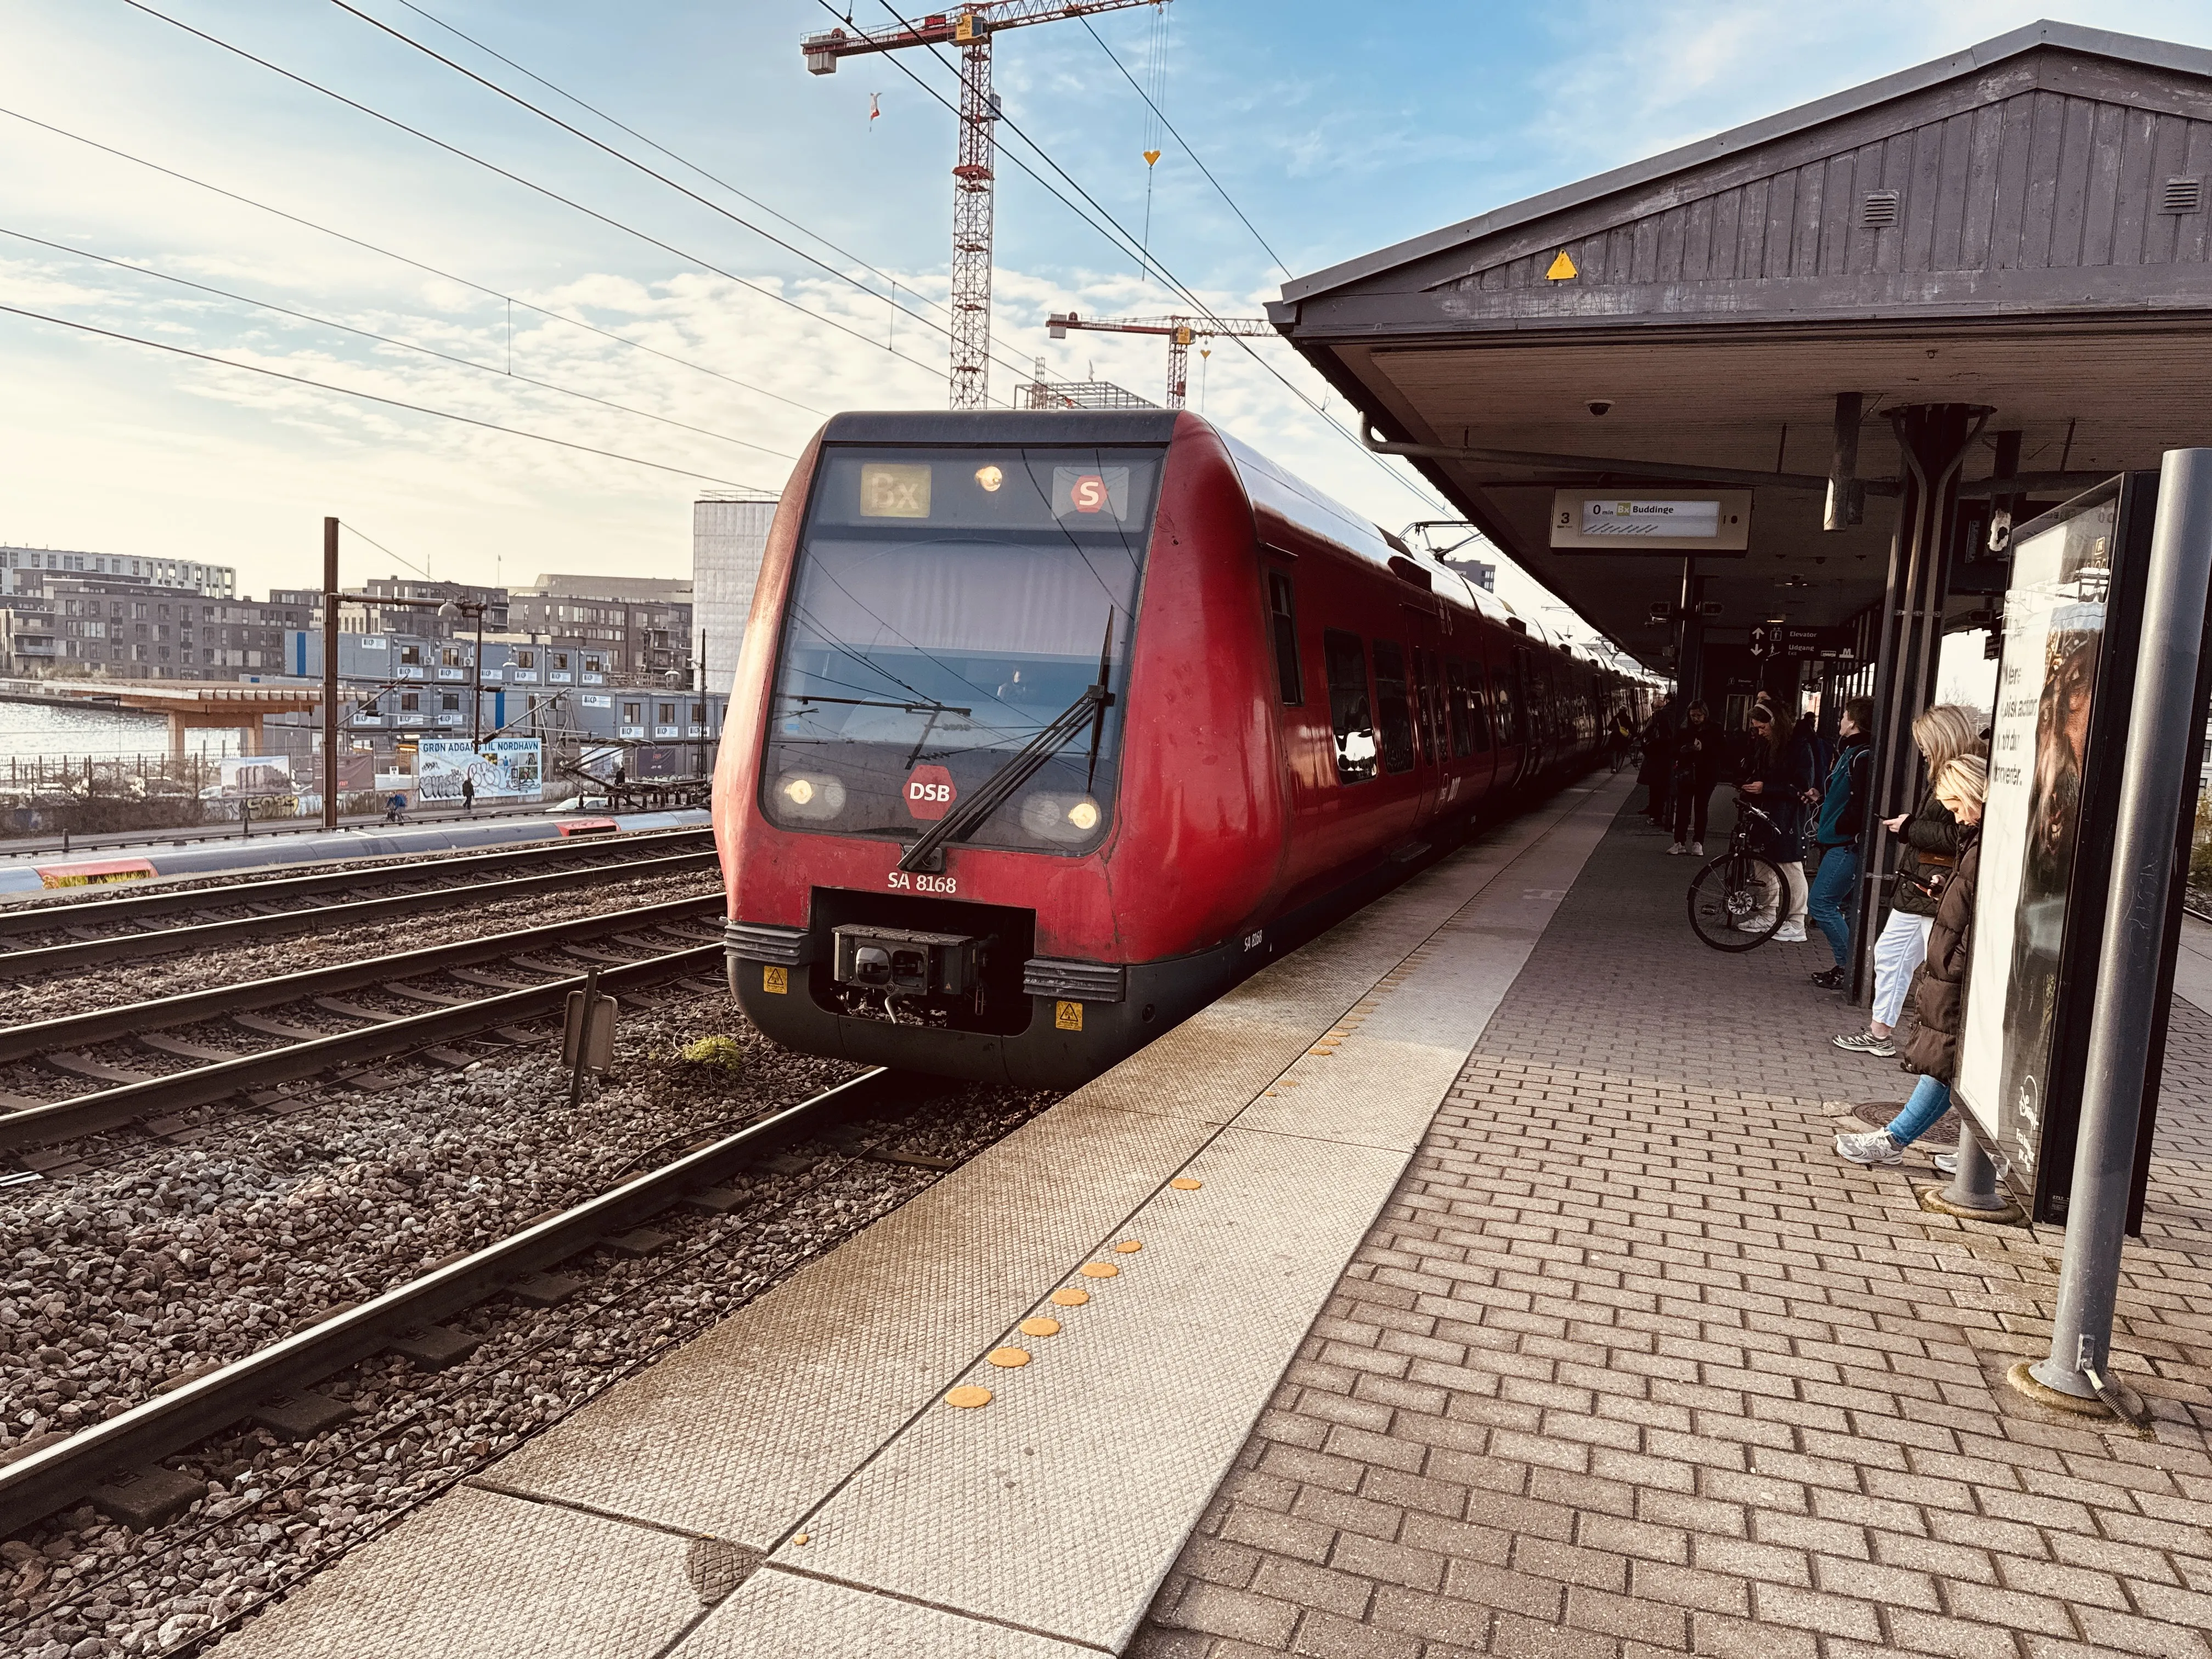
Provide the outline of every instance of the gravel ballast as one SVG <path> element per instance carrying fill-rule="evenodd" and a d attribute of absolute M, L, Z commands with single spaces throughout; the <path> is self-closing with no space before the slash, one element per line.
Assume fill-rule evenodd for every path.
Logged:
<path fill-rule="evenodd" d="M 550 1049 L 518 1051 L 457 1074 L 400 1065 L 398 1088 L 370 1096 L 330 1091 L 293 1116 L 223 1120 L 196 1144 L 112 1143 L 92 1172 L 7 1191 L 0 1228 L 0 1454 L 143 1401 L 161 1382 L 243 1356 L 338 1304 L 358 1301 L 616 1183 L 627 1167 L 653 1168 L 688 1145 L 842 1081 L 858 1068 L 784 1052 L 751 1032 L 725 996 L 674 992 L 659 1010 L 624 1012 L 616 1070 L 571 1111 L 566 1079 Z M 748 1201 L 726 1216 L 673 1209 L 651 1224 L 672 1242 L 643 1259 L 594 1251 L 561 1269 L 587 1282 L 569 1303 L 535 1310 L 500 1297 L 449 1322 L 484 1340 L 476 1355 L 440 1375 L 382 1356 L 322 1385 L 362 1416 L 305 1444 L 251 1430 L 228 1434 L 167 1464 L 207 1484 L 209 1496 L 173 1522 L 135 1535 L 81 1508 L 0 1545 L 0 1651 L 58 1659 L 174 1653 L 568 1412 L 665 1346 L 688 1338 L 938 1177 L 933 1171 L 831 1152 L 811 1174 L 740 1181 Z M 887 1147 L 959 1158 L 971 1155 L 1050 1103 L 1048 1097 L 970 1088 L 921 1101 L 904 1120 L 868 1131 Z M 714 1034 L 729 1036 L 728 1066 L 681 1060 L 683 1048 Z"/>

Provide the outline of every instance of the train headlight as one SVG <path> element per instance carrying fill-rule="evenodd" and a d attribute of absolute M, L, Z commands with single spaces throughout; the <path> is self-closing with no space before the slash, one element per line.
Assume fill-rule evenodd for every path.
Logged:
<path fill-rule="evenodd" d="M 1079 842 L 1090 839 L 1103 821 L 1103 810 L 1097 801 L 1089 796 L 1042 793 L 1027 796 L 1023 804 L 1022 820 L 1024 830 L 1040 839 L 1066 843 Z"/>
<path fill-rule="evenodd" d="M 778 780 L 774 791 L 782 811 L 794 818 L 807 820 L 829 820 L 841 815 L 846 803 L 847 793 L 842 782 L 834 777 L 818 774 L 787 774 Z"/>

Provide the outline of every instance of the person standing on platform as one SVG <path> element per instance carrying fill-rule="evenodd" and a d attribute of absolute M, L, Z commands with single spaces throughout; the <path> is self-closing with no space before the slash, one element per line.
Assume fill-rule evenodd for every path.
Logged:
<path fill-rule="evenodd" d="M 1869 1025 L 1866 1029 L 1832 1039 L 1835 1047 L 1881 1058 L 1895 1057 L 1894 1029 L 1901 1015 L 1912 971 L 1922 963 L 1942 889 L 1954 866 L 1960 842 L 1960 824 L 1931 786 L 1915 811 L 1883 819 L 1886 831 L 1905 844 L 1891 892 L 1892 908 L 1874 947 L 1875 988 Z M 1924 711 L 1912 722 L 1912 734 L 1931 778 L 1941 777 L 1954 759 L 1986 755 L 1983 715 L 1962 705 L 1938 705 Z"/>
<path fill-rule="evenodd" d="M 1644 757 L 1637 780 L 1649 790 L 1644 814 L 1655 827 L 1664 829 L 1668 825 L 1668 797 L 1673 763 L 1674 702 L 1671 698 L 1651 716 L 1644 731 Z"/>
<path fill-rule="evenodd" d="M 461 792 L 465 812 L 472 815 L 476 791 L 472 777 L 465 774 Z"/>
<path fill-rule="evenodd" d="M 1871 698 L 1854 697 L 1846 702 L 1838 721 L 1839 747 L 1830 769 L 1814 834 L 1820 861 L 1808 892 L 1808 915 L 1831 945 L 1834 965 L 1811 976 L 1814 984 L 1831 990 L 1846 986 L 1853 937 L 1853 901 L 1859 870 L 1857 846 L 1863 828 L 1871 778 L 1872 750 L 1867 731 L 1873 720 Z"/>
<path fill-rule="evenodd" d="M 1986 762 L 1980 756 L 1966 756 L 1951 761 L 1936 779 L 1934 791 L 1958 825 L 1956 863 L 1944 890 L 1928 937 L 1924 967 L 1913 1000 L 1918 1023 L 1905 1046 L 1905 1059 L 1922 1074 L 1903 1110 L 1882 1130 L 1838 1137 L 1835 1151 L 1848 1161 L 1868 1165 L 1899 1164 L 1903 1150 L 1936 1123 L 1950 1105 L 1971 955 L 1971 937 L 1980 850 L 1978 830 L 1986 793 Z"/>
<path fill-rule="evenodd" d="M 1783 923 L 1772 937 L 1778 942 L 1806 942 L 1809 937 L 1805 928 L 1808 884 L 1803 864 L 1807 807 L 1820 799 L 1811 747 L 1796 731 L 1784 725 L 1771 705 L 1756 704 L 1750 717 L 1751 732 L 1756 741 L 1751 758 L 1752 772 L 1741 787 L 1771 822 L 1762 852 L 1781 867 L 1787 885 L 1787 894 L 1775 896 L 1784 907 Z"/>
<path fill-rule="evenodd" d="M 1711 721 L 1706 704 L 1699 702 L 1690 704 L 1686 722 L 1675 737 L 1672 783 L 1674 841 L 1668 852 L 1672 854 L 1689 854 L 1703 858 L 1711 793 L 1720 780 L 1726 740 L 1718 726 Z"/>

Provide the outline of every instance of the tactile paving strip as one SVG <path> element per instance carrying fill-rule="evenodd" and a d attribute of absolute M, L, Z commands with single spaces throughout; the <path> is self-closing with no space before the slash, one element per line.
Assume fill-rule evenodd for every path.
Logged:
<path fill-rule="evenodd" d="M 591 1659 L 652 1659 L 702 1614 L 707 1605 L 695 1580 L 695 1555 L 709 1543 L 461 1486 L 403 1523 L 371 1549 L 356 1552 L 313 1579 L 307 1591 L 277 1605 L 218 1644 L 222 1659 L 542 1659 L 553 1655 L 591 1656 Z"/>
<path fill-rule="evenodd" d="M 935 1395 L 945 1376 L 1017 1317 L 1040 1279 L 1048 1282 L 1203 1142 L 1203 1125 L 1066 1106 L 1039 1118 L 666 1359 L 629 1379 L 502 1462 L 494 1474 L 500 1486 L 764 1548 Z"/>
<path fill-rule="evenodd" d="M 1036 1634 L 994 1626 L 970 1618 L 769 1568 L 757 1573 L 668 1655 L 668 1659 L 1097 1659 L 1096 1652 Z"/>
<path fill-rule="evenodd" d="M 1405 1159 L 1397 1152 L 1231 1128 L 1186 1168 L 1199 1189 L 1161 1191 L 1121 1231 L 1141 1251 L 1092 1255 L 1119 1270 L 1113 1279 L 1084 1279 L 1071 1263 L 1066 1282 L 1090 1295 L 1086 1305 L 1060 1308 L 1040 1293 L 1032 1310 L 1060 1319 L 1060 1334 L 1036 1338 L 1008 1329 L 1000 1340 L 1031 1358 L 1015 1369 L 982 1360 L 954 1381 L 993 1390 L 989 1406 L 968 1411 L 941 1403 L 925 1413 L 807 1524 L 808 1544 L 787 1543 L 770 1560 L 1104 1647 L 1123 1642 L 1224 1473 L 1224 1457 L 1243 1443 L 1286 1363 L 1395 1183 Z"/>

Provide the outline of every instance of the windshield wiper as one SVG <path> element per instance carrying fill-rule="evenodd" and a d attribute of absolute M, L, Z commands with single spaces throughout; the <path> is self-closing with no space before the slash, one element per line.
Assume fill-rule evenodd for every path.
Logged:
<path fill-rule="evenodd" d="M 906 712 L 921 712 L 933 714 L 954 714 L 964 718 L 972 716 L 972 708 L 928 702 L 897 702 L 836 697 L 794 693 L 777 693 L 778 697 L 804 704 L 827 704 L 896 709 Z"/>
<path fill-rule="evenodd" d="M 943 846 L 957 837 L 964 838 L 994 812 L 1088 722 L 1093 725 L 1091 763 L 1094 769 L 1106 709 L 1116 701 L 1106 686 L 1113 619 L 1109 611 L 1098 680 L 1086 689 L 1073 702 L 904 851 L 896 867 L 911 873 L 941 870 Z"/>

